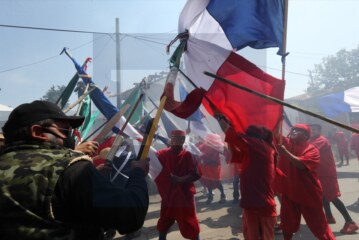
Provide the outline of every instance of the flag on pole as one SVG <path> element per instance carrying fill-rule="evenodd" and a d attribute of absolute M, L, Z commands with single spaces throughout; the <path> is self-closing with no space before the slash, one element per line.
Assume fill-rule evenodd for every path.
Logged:
<path fill-rule="evenodd" d="M 113 105 L 105 95 L 95 84 L 90 76 L 86 72 L 84 68 L 80 66 L 76 60 L 71 56 L 64 47 L 64 51 L 67 55 L 72 61 L 78 73 L 82 78 L 85 84 L 89 84 L 95 87 L 95 89 L 91 91 L 90 95 L 91 99 L 94 103 L 98 110 L 104 115 L 106 119 L 110 119 L 120 110 L 115 106 Z M 142 139 L 142 135 L 130 124 L 127 124 L 125 130 L 124 128 L 124 133 L 129 136 L 135 139 Z M 117 133 L 120 131 L 121 126 L 123 126 L 126 121 L 125 117 L 122 116 L 120 120 L 113 129 L 114 132 Z"/>
<path fill-rule="evenodd" d="M 201 112 L 199 108 L 194 112 L 194 113 L 187 118 L 185 118 L 189 121 L 196 121 L 200 122 L 203 117 L 203 114 Z M 188 95 L 188 93 L 185 87 L 181 81 L 179 83 L 179 90 L 180 100 L 183 101 L 185 100 Z"/>
<path fill-rule="evenodd" d="M 98 111 L 97 111 L 92 114 L 91 114 L 87 124 L 81 127 L 81 135 L 82 139 L 85 139 L 88 135 L 96 120 L 100 112 Z"/>
<path fill-rule="evenodd" d="M 141 94 L 141 91 L 140 86 L 138 86 L 134 88 L 130 95 L 122 104 L 122 106 L 129 104 L 130 106 L 134 106 L 136 102 L 139 98 Z M 130 120 L 129 119 L 129 123 L 134 124 L 140 120 L 143 113 L 143 104 L 142 100 L 141 100 L 134 112 Z M 131 111 L 131 109 L 128 109 L 126 113 L 124 115 L 125 118 L 129 118 L 128 117 Z"/>
<path fill-rule="evenodd" d="M 109 120 L 110 119 L 118 112 L 119 112 L 119 109 L 113 105 L 101 90 L 97 87 L 96 88 L 96 89 L 91 92 L 90 95 L 91 99 L 100 112 Z M 142 136 L 132 125 L 128 123 L 124 129 L 124 133 L 129 136 L 136 139 L 140 139 L 143 137 Z M 118 122 L 113 130 L 117 134 L 120 130 L 121 126 L 123 126 L 126 121 L 126 118 L 122 116 L 119 122 Z M 91 78 L 88 78 L 84 77 L 83 79 L 86 84 L 89 84 L 94 85 L 94 83 Z"/>
<path fill-rule="evenodd" d="M 87 135 L 90 130 L 94 124 L 95 120 L 96 120 L 99 113 L 99 111 L 97 111 L 93 114 L 92 115 L 91 108 L 91 101 L 90 96 L 86 96 L 86 97 L 83 101 L 83 102 L 79 111 L 79 115 L 82 116 L 86 117 L 85 118 L 84 122 L 81 127 L 78 128 L 78 130 L 81 134 L 81 138 L 83 139 L 86 138 Z"/>
<path fill-rule="evenodd" d="M 64 90 L 59 98 L 56 102 L 56 104 L 60 106 L 61 109 L 64 109 L 67 103 L 75 88 L 78 82 L 79 78 L 78 74 L 76 73 L 70 81 Z M 82 67 L 80 65 L 80 68 L 86 69 L 87 67 L 87 63 L 92 61 L 92 59 L 91 58 L 87 58 L 84 63 Z"/>
<path fill-rule="evenodd" d="M 282 117 L 282 106 L 246 92 L 203 74 L 204 71 L 210 72 L 258 92 L 282 100 L 284 95 L 285 82 L 269 75 L 247 60 L 233 52 L 248 46 L 258 49 L 273 47 L 279 47 L 279 54 L 283 56 L 284 0 L 258 0 L 254 1 L 242 0 L 212 0 L 194 1 L 188 0 L 180 15 L 179 24 L 179 33 L 188 31 L 189 36 L 186 42 L 186 50 L 183 54 L 184 60 L 184 72 L 204 94 L 203 103 L 208 112 L 213 113 L 208 101 L 214 104 L 216 108 L 230 119 L 236 131 L 243 132 L 251 124 L 261 125 L 273 130 Z M 177 106 L 186 106 L 186 101 L 181 104 Z M 199 104 L 192 101 L 192 106 Z M 177 107 L 176 112 L 182 112 Z M 169 91 L 165 88 L 165 95 Z"/>
<path fill-rule="evenodd" d="M 198 136 L 204 140 L 209 133 L 212 133 L 203 122 L 203 120 L 205 116 L 199 107 L 191 116 L 186 119 L 190 122 L 189 123 L 190 130 L 193 135 Z M 182 81 L 179 82 L 180 100 L 184 102 L 188 94 L 188 92 L 185 87 L 185 83 L 184 85 Z"/>

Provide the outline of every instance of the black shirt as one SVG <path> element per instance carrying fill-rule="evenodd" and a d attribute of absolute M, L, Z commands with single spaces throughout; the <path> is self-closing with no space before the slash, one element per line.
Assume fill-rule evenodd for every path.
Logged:
<path fill-rule="evenodd" d="M 144 222 L 148 208 L 149 203 L 148 190 L 144 172 L 141 168 L 136 168 L 131 171 L 130 176 L 124 188 L 111 182 L 96 169 L 90 161 L 79 161 L 68 167 L 61 175 L 56 185 L 54 195 L 52 202 L 54 217 L 60 221 L 72 225 L 78 233 L 83 229 L 89 234 L 92 239 L 98 239 L 97 234 L 101 235 L 102 230 L 108 228 L 114 228 L 122 234 L 131 233 L 141 228 Z"/>

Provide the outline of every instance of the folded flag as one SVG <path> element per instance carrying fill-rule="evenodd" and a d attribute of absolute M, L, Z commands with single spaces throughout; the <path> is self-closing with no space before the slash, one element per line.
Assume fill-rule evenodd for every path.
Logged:
<path fill-rule="evenodd" d="M 205 117 L 205 113 L 204 115 L 199 107 L 191 116 L 186 119 L 189 121 L 190 131 L 193 135 L 198 136 L 203 139 L 205 139 L 206 138 L 208 134 L 213 133 L 207 127 L 204 123 L 203 120 Z M 184 85 L 182 81 L 179 82 L 179 87 L 180 97 L 181 101 L 185 101 L 188 94 L 188 92 L 185 87 L 185 83 Z"/>
<path fill-rule="evenodd" d="M 129 96 L 125 100 L 122 104 L 122 106 L 128 104 L 131 106 L 135 106 L 136 102 L 140 97 L 141 95 L 141 90 L 140 85 L 139 85 L 134 88 Z M 141 101 L 138 105 L 134 111 L 130 120 L 129 119 L 129 123 L 134 124 L 139 121 L 140 121 L 141 117 L 143 114 L 143 102 L 141 99 Z M 130 113 L 132 109 L 130 107 L 124 115 L 125 118 L 128 118 Z"/>
<path fill-rule="evenodd" d="M 190 121 L 196 121 L 201 122 L 201 120 L 204 116 L 200 110 L 199 107 L 194 113 L 187 118 L 186 119 Z M 186 91 L 185 87 L 181 81 L 179 83 L 179 90 L 180 100 L 184 102 L 188 95 L 187 89 Z"/>
<path fill-rule="evenodd" d="M 171 68 L 166 81 L 163 94 L 167 97 L 164 107 L 164 109 L 168 111 L 181 118 L 185 119 L 191 116 L 199 107 L 201 103 L 203 96 L 203 92 L 201 89 L 197 88 L 190 92 L 186 97 L 184 101 L 180 102 L 175 100 L 174 94 L 175 84 L 177 78 L 178 68 L 174 66 Z M 176 51 L 178 50 L 179 46 Z"/>
<path fill-rule="evenodd" d="M 91 99 L 100 112 L 109 120 L 120 110 L 115 106 L 113 105 L 101 90 L 97 87 L 90 93 Z M 95 85 L 91 77 L 86 73 L 85 68 L 80 66 L 76 60 L 71 56 L 64 47 L 64 51 L 67 55 L 73 62 L 78 74 L 81 76 L 85 84 L 89 84 L 94 87 Z M 129 122 L 124 130 L 125 134 L 135 139 L 142 139 L 142 136 Z M 118 133 L 126 121 L 126 120 L 123 116 L 113 129 L 114 133 Z"/>
<path fill-rule="evenodd" d="M 60 106 L 61 109 L 64 109 L 67 103 L 75 88 L 78 83 L 79 78 L 78 74 L 75 74 L 66 87 L 59 98 L 56 102 L 56 104 Z M 92 60 L 91 58 L 87 58 L 82 66 L 83 67 L 79 66 L 81 68 L 86 69 L 87 67 L 88 62 L 91 62 Z M 77 61 L 76 64 L 78 65 Z M 80 97 L 82 94 L 79 96 Z M 77 66 L 76 68 L 78 68 Z M 64 50 L 65 52 L 65 49 Z"/>

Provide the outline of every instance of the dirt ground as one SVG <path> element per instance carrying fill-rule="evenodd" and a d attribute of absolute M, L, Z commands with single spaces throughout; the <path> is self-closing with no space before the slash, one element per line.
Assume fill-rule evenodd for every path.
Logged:
<path fill-rule="evenodd" d="M 232 204 L 232 193 L 233 189 L 232 184 L 228 176 L 228 168 L 224 166 L 224 186 L 227 198 L 227 203 L 219 203 L 219 193 L 216 189 L 214 199 L 211 204 L 205 204 L 206 198 L 201 191 L 201 187 L 197 188 L 196 200 L 197 204 L 197 215 L 199 219 L 201 228 L 200 237 L 203 240 L 230 240 L 243 239 L 242 229 L 241 208 L 237 205 Z M 350 159 L 350 165 L 338 166 L 337 169 L 340 188 L 342 195 L 340 198 L 344 203 L 354 221 L 359 223 L 359 161 L 355 158 Z M 138 232 L 138 236 L 131 239 L 142 240 L 151 240 L 158 239 L 158 234 L 156 228 L 156 224 L 159 217 L 160 209 L 160 197 L 156 194 L 150 195 L 150 205 L 146 220 L 142 229 Z M 344 219 L 334 205 L 331 205 L 333 214 L 337 222 L 336 224 L 331 224 L 330 226 L 334 234 L 338 240 L 359 240 L 359 232 L 351 235 L 344 235 L 339 232 L 344 224 Z M 300 230 L 296 234 L 293 239 L 295 240 L 299 239 L 308 240 L 316 239 L 312 234 L 302 218 Z M 176 224 L 168 231 L 167 240 L 184 239 L 181 235 Z M 282 234 L 276 234 L 274 239 L 278 240 L 283 239 Z M 124 236 L 117 234 L 115 239 L 129 239 Z M 277 205 L 278 213 L 280 208 L 280 204 Z"/>

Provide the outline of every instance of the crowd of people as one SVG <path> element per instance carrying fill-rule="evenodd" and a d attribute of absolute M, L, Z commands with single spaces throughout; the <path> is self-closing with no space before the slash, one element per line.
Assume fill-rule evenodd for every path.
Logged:
<path fill-rule="evenodd" d="M 231 164 L 233 182 L 233 202 L 243 209 L 243 234 L 245 239 L 274 239 L 275 227 L 279 216 L 280 222 L 279 226 L 285 240 L 290 240 L 299 229 L 302 215 L 310 230 L 316 238 L 324 240 L 336 239 L 329 225 L 336 223 L 330 208 L 330 202 L 336 207 L 346 221 L 340 232 L 345 235 L 355 233 L 359 228 L 340 199 L 341 195 L 337 175 L 335 161 L 330 141 L 321 134 L 322 128 L 319 124 L 296 124 L 292 127 L 288 136 L 281 136 L 262 126 L 252 125 L 248 126 L 243 133 L 236 132 L 228 118 L 216 110 L 213 114 L 224 134 L 224 139 L 217 133 L 210 133 L 196 145 L 200 152 L 197 156 L 185 149 L 186 131 L 176 130 L 171 132 L 169 146 L 156 152 L 157 157 L 161 165 L 161 171 L 154 181 L 161 199 L 160 214 L 157 224 L 158 240 L 165 240 L 172 225 L 176 223 L 182 236 L 187 239 L 200 240 L 200 222 L 197 216 L 195 196 L 196 190 L 195 182 L 197 181 L 208 190 L 206 204 L 213 203 L 215 188 L 220 191 L 218 205 L 227 201 L 222 181 L 222 164 Z M 20 105 L 13 110 L 2 129 L 0 164 L 0 227 L 1 239 L 112 239 L 116 231 L 131 238 L 144 224 L 149 206 L 148 183 L 146 179 L 150 166 L 149 159 L 138 160 L 126 142 L 111 164 L 106 163 L 109 149 L 99 145 L 96 141 L 87 141 L 76 145 L 72 131 L 83 124 L 84 118 L 79 116 L 67 116 L 56 104 L 38 100 Z M 343 133 L 338 130 L 332 139 L 338 147 L 340 165 L 349 164 L 349 147 L 354 151 L 359 161 L 359 135 L 354 133 L 350 143 Z M 281 206 L 277 213 L 277 204 Z"/>

